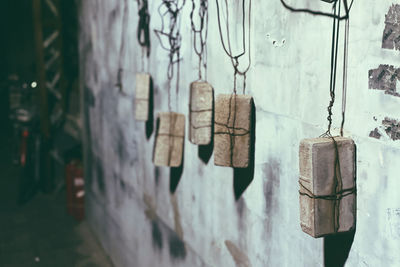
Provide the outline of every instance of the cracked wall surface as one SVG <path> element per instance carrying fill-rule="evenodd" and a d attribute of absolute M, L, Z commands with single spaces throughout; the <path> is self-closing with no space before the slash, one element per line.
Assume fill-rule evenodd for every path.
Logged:
<path fill-rule="evenodd" d="M 324 251 L 324 247 L 342 249 L 345 245 L 338 239 L 332 243 L 332 239 L 314 239 L 302 232 L 299 223 L 298 146 L 301 139 L 320 136 L 327 129 L 326 108 L 329 102 L 329 85 L 332 19 L 290 12 L 277 1 L 252 1 L 251 34 L 251 67 L 247 76 L 247 93 L 254 97 L 256 117 L 254 173 L 213 166 L 214 158 L 185 139 L 183 169 L 173 169 L 154 166 L 151 161 L 155 134 L 142 122 L 134 121 L 135 73 L 142 70 L 141 50 L 136 40 L 137 1 L 97 0 L 77 0 L 80 4 L 80 73 L 85 131 L 85 161 L 87 218 L 99 239 L 116 266 L 323 266 L 324 258 L 337 256 Z M 400 201 L 398 172 L 400 163 L 398 76 L 399 62 L 398 32 L 399 5 L 386 1 L 355 1 L 351 11 L 348 80 L 345 135 L 353 138 L 357 146 L 357 228 L 349 247 L 346 266 L 396 266 L 400 259 Z M 189 85 L 197 78 L 198 59 L 192 48 L 190 28 L 190 1 L 183 9 L 181 26 L 182 44 L 178 85 L 171 90 L 172 109 L 188 116 Z M 218 95 L 232 93 L 233 72 L 230 60 L 223 52 L 218 32 L 215 1 L 209 1 L 209 25 L 206 76 Z M 151 55 L 146 64 L 153 77 L 154 114 L 168 110 L 167 77 L 168 55 L 161 47 L 155 35 L 151 31 Z M 340 126 L 341 98 L 341 71 L 339 67 L 333 120 L 334 132 Z M 290 5 L 331 12 L 331 4 L 308 0 L 287 1 Z M 158 1 L 149 1 L 151 30 L 160 27 L 161 21 L 157 13 Z M 122 87 L 118 85 L 118 68 L 123 68 Z M 235 47 L 241 47 L 241 38 L 232 37 Z M 126 42 L 122 57 L 120 51 L 122 38 Z M 122 22 L 126 3 L 127 23 Z M 233 5 L 233 14 L 240 14 L 238 7 Z M 243 81 L 240 77 L 238 83 L 240 93 Z M 338 58 L 342 58 L 343 50 L 341 45 Z M 344 23 L 341 23 L 341 37 L 344 32 Z M 241 29 L 240 22 L 232 28 Z"/>

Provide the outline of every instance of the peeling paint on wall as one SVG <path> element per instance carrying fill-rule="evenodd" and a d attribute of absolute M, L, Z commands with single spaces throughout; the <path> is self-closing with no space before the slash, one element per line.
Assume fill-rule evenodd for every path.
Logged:
<path fill-rule="evenodd" d="M 382 122 L 382 124 L 385 129 L 385 131 L 392 140 L 399 140 L 400 138 L 400 122 L 394 119 L 385 118 Z"/>
<path fill-rule="evenodd" d="M 400 121 L 395 119 L 391 119 L 386 117 L 382 121 L 382 125 L 376 128 L 372 131 L 370 132 L 369 136 L 373 138 L 380 139 L 384 134 L 389 138 L 395 141 L 400 139 Z"/>
<path fill-rule="evenodd" d="M 369 71 L 369 89 L 384 90 L 386 94 L 388 94 L 399 97 L 400 93 L 397 90 L 399 85 L 400 77 L 400 68 L 396 68 L 390 65 L 380 65 L 377 69 L 373 69 Z"/>
<path fill-rule="evenodd" d="M 386 15 L 385 24 L 385 29 L 383 35 L 382 44 L 382 48 L 400 50 L 400 6 L 399 4 L 395 4 L 390 7 L 389 11 Z"/>

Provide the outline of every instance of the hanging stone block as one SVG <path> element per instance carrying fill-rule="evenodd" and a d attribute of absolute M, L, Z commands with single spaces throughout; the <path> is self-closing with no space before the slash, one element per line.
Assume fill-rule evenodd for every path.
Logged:
<path fill-rule="evenodd" d="M 182 164 L 183 150 L 184 145 L 185 123 L 185 115 L 173 112 L 159 112 L 157 119 L 157 125 L 155 143 L 153 154 L 153 161 L 156 166 L 164 166 L 177 167 Z"/>
<path fill-rule="evenodd" d="M 136 87 L 135 108 L 135 116 L 136 120 L 141 121 L 147 121 L 149 116 L 149 108 L 150 88 L 151 78 L 149 74 L 145 73 L 137 73 L 136 76 Z"/>
<path fill-rule="evenodd" d="M 323 138 L 305 139 L 301 141 L 299 151 L 299 161 L 300 175 L 299 179 L 300 189 L 300 222 L 302 230 L 306 233 L 314 237 L 319 237 L 340 232 L 346 232 L 354 229 L 356 220 L 356 198 L 355 169 L 355 147 L 354 142 L 351 138 L 335 137 L 337 147 L 337 151 L 332 138 Z M 339 165 L 337 162 L 337 153 L 339 157 Z"/>
<path fill-rule="evenodd" d="M 237 168 L 244 168 L 248 167 L 250 160 L 251 132 L 252 126 L 253 99 L 251 96 L 245 95 L 223 94 L 225 95 L 218 95 L 215 105 L 214 139 L 214 161 L 215 165 L 232 167 Z"/>
<path fill-rule="evenodd" d="M 213 89 L 211 85 L 206 82 L 193 82 L 190 86 L 190 93 L 189 116 L 190 120 L 189 121 L 190 125 L 189 130 L 189 139 L 193 144 L 202 145 L 206 145 L 210 144 L 212 135 L 212 125 L 213 103 Z"/>

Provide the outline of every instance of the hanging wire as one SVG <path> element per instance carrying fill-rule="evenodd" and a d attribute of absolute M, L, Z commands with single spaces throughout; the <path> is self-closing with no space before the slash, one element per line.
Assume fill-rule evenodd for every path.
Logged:
<path fill-rule="evenodd" d="M 332 110 L 335 100 L 336 79 L 337 67 L 338 45 L 339 37 L 340 23 L 339 19 L 334 18 L 333 21 L 332 39 L 331 60 L 330 83 L 330 95 L 331 99 L 327 108 L 328 112 L 328 118 L 327 116 L 328 124 L 328 128 L 324 135 L 331 136 L 332 116 L 333 115 Z M 341 1 L 339 1 L 338 7 L 336 2 L 333 7 L 334 11 L 335 17 L 340 17 L 340 12 L 341 4 L 340 6 Z"/>
<path fill-rule="evenodd" d="M 201 69 L 203 64 L 204 69 L 206 70 L 207 66 L 205 59 L 207 36 L 208 36 L 208 0 L 199 0 L 200 2 L 198 13 L 198 17 L 200 18 L 200 24 L 199 28 L 196 28 L 194 20 L 194 15 L 196 7 L 196 0 L 192 0 L 192 9 L 190 15 L 191 23 L 191 27 L 193 35 L 193 42 L 194 50 L 199 59 L 198 75 L 200 81 L 202 78 L 202 74 Z"/>
<path fill-rule="evenodd" d="M 149 57 L 150 53 L 150 32 L 149 28 L 150 20 L 150 15 L 148 9 L 148 0 L 137 0 L 138 8 L 138 12 L 139 20 L 137 28 L 137 39 L 140 45 L 143 49 L 146 55 L 146 57 Z"/>
<path fill-rule="evenodd" d="M 347 93 L 347 84 L 348 64 L 348 56 L 349 36 L 349 19 L 346 19 L 345 24 L 345 29 L 344 46 L 344 50 L 343 71 L 343 77 L 342 98 L 342 119 L 340 131 L 340 135 L 343 136 L 343 131 L 345 120 L 346 105 Z"/>
<path fill-rule="evenodd" d="M 242 0 L 242 43 L 243 51 L 235 55 L 232 54 L 231 43 L 230 38 L 229 15 L 228 4 L 227 0 L 225 0 L 226 14 L 226 42 L 224 39 L 222 31 L 221 22 L 220 8 L 218 0 L 216 0 L 217 12 L 218 25 L 220 38 L 223 49 L 230 59 L 234 70 L 234 94 L 236 94 L 236 79 L 238 74 L 244 77 L 243 89 L 243 93 L 245 93 L 246 85 L 246 75 L 251 65 L 251 53 L 250 49 L 251 37 L 250 31 L 251 25 L 251 0 L 249 0 L 248 33 L 248 37 L 249 43 L 247 49 L 246 42 L 246 9 L 245 0 Z M 242 70 L 239 69 L 239 59 L 247 53 L 248 55 L 248 65 Z"/>
<path fill-rule="evenodd" d="M 287 4 L 284 0 L 280 0 L 280 1 L 284 7 L 293 12 L 299 12 L 308 13 L 313 15 L 317 15 L 329 17 L 336 19 L 343 20 L 348 19 L 350 11 L 354 2 L 354 0 L 350 3 L 350 7 L 348 4 L 347 0 L 343 0 L 344 6 L 344 8 L 346 13 L 345 15 L 341 17 L 340 15 L 328 13 L 302 8 L 295 8 Z M 328 1 L 335 4 L 339 1 L 340 2 L 341 0 L 334 0 L 332 1 Z M 324 0 L 322 1 L 329 2 Z"/>
<path fill-rule="evenodd" d="M 167 71 L 168 85 L 168 102 L 169 110 L 171 110 L 171 96 L 170 98 L 171 81 L 174 76 L 174 65 L 179 63 L 181 59 L 180 57 L 181 39 L 180 31 L 179 27 L 180 23 L 180 13 L 186 1 L 186 0 L 178 1 L 180 0 L 162 0 L 162 1 L 158 8 L 158 12 L 161 18 L 161 29 L 155 29 L 154 31 L 159 41 L 161 46 L 164 50 L 168 51 L 169 57 L 169 62 Z M 163 43 L 163 39 L 167 39 L 167 44 Z M 168 19 L 168 23 L 164 21 Z M 177 85 L 177 91 L 178 89 L 178 83 Z"/>

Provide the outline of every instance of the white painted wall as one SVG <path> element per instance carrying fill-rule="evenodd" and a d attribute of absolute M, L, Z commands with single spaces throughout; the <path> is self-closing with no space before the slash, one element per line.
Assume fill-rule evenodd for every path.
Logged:
<path fill-rule="evenodd" d="M 324 261 L 323 239 L 314 239 L 302 232 L 299 225 L 298 181 L 298 143 L 303 138 L 317 137 L 326 130 L 326 107 L 329 101 L 329 75 L 332 19 L 287 11 L 278 1 L 252 1 L 251 53 L 252 65 L 247 77 L 247 92 L 254 97 L 256 108 L 256 142 L 254 179 L 238 201 L 233 195 L 233 169 L 213 166 L 213 156 L 206 165 L 198 157 L 198 148 L 186 139 L 185 145 L 183 173 L 175 193 L 170 194 L 169 168 L 156 168 L 151 162 L 154 134 L 148 140 L 145 136 L 145 124 L 134 120 L 135 73 L 141 69 L 141 51 L 136 40 L 137 6 L 135 1 L 129 1 L 129 26 L 123 30 L 126 35 L 126 53 L 123 58 L 125 96 L 121 94 L 116 86 L 122 22 L 123 1 L 109 0 L 80 1 L 80 27 L 81 83 L 84 97 L 83 104 L 86 138 L 87 217 L 116 266 L 236 266 L 322 266 Z M 355 1 L 351 14 L 350 31 L 348 93 L 345 134 L 353 138 L 357 146 L 357 228 L 346 266 L 400 266 L 400 198 L 399 189 L 400 143 L 384 136 L 379 140 L 369 137 L 370 131 L 379 126 L 384 117 L 400 118 L 400 98 L 368 89 L 368 71 L 384 63 L 400 67 L 399 51 L 381 49 L 386 14 L 393 1 Z M 214 87 L 216 94 L 232 92 L 233 71 L 228 58 L 223 52 L 218 34 L 215 1 L 209 1 L 208 80 Z M 197 78 L 197 59 L 192 48 L 189 25 L 190 1 L 182 14 L 181 32 L 183 36 L 181 72 L 177 100 L 172 103 L 173 110 L 188 115 L 189 84 Z M 166 69 L 168 57 L 153 33 L 149 70 L 153 77 L 155 88 L 155 113 L 168 110 Z M 330 11 L 329 4 L 314 0 L 287 0 L 290 5 Z M 334 111 L 334 126 L 338 128 L 340 121 L 341 87 L 341 71 L 339 71 L 337 100 Z M 156 11 L 159 1 L 150 0 L 151 28 L 159 28 L 160 20 Z M 239 0 L 229 2 L 238 6 Z"/>

